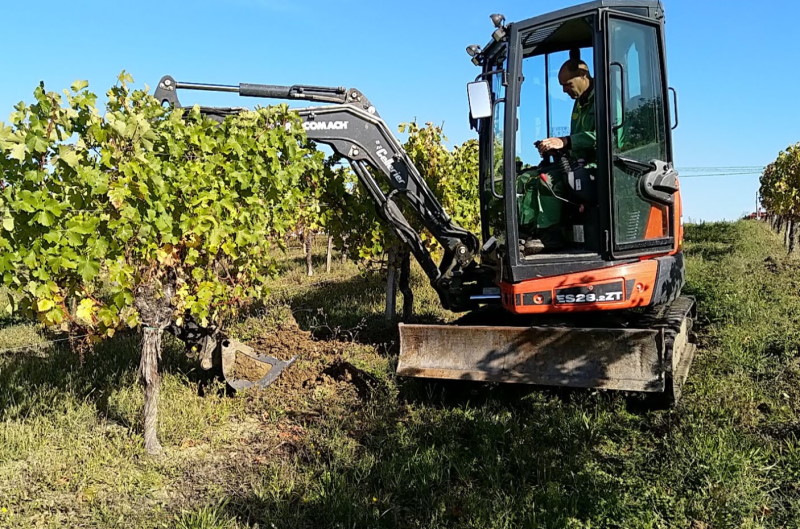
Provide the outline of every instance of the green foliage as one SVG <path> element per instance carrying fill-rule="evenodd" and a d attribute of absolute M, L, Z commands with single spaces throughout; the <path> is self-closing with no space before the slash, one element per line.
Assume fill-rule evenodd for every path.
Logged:
<path fill-rule="evenodd" d="M 124 72 L 109 91 L 104 115 L 96 106 L 97 97 L 82 80 L 61 95 L 45 91 L 43 83 L 35 89 L 33 104 L 18 103 L 8 125 L 0 124 L 0 218 L 0 277 L 20 301 L 7 309 L 35 313 L 43 323 L 112 335 L 118 327 L 137 325 L 140 319 L 133 301 L 139 285 L 170 285 L 177 291 L 173 303 L 175 316 L 188 312 L 203 324 L 224 319 L 252 298 L 263 295 L 265 279 L 274 271 L 267 254 L 268 238 L 281 235 L 294 226 L 296 207 L 304 198 L 299 183 L 306 172 L 319 170 L 323 156 L 308 146 L 298 118 L 283 105 L 234 115 L 219 123 L 202 116 L 197 107 L 189 110 L 164 108 L 145 91 L 129 89 L 130 76 Z"/>
<path fill-rule="evenodd" d="M 319 182 L 308 186 L 313 188 L 318 201 L 323 204 L 319 217 L 319 223 L 336 241 L 337 246 L 344 249 L 351 259 L 367 262 L 378 259 L 384 254 L 387 242 L 393 237 L 387 224 L 378 217 L 375 204 L 366 191 L 359 183 L 354 173 L 347 167 L 340 165 L 337 157 L 327 159 L 321 170 L 310 176 Z"/>
<path fill-rule="evenodd" d="M 367 261 L 380 259 L 395 238 L 387 224 L 378 217 L 374 203 L 350 170 L 337 165 L 337 159 L 331 159 L 317 172 L 306 175 L 304 193 L 312 203 L 322 203 L 323 209 L 306 216 L 311 227 L 323 226 L 337 241 L 337 245 L 345 248 L 351 258 Z M 461 226 L 475 233 L 480 231 L 478 175 L 478 143 L 473 139 L 450 150 L 443 144 L 446 140 L 441 127 L 428 123 L 424 128 L 413 122 L 401 124 L 398 130 L 409 135 L 404 148 L 412 161 L 447 213 Z M 433 252 L 438 246 L 413 212 L 404 206 L 404 214 L 422 235 Z M 384 182 L 383 177 L 376 177 L 377 182 Z M 384 192 L 388 193 L 388 186 L 384 186 Z"/>
<path fill-rule="evenodd" d="M 264 280 L 275 271 L 267 255 L 268 243 L 295 229 L 328 230 L 354 259 L 371 260 L 383 255 L 392 234 L 379 219 L 372 201 L 350 171 L 308 146 L 298 120 L 284 105 L 229 116 L 222 124 L 204 117 L 198 109 L 165 109 L 144 91 L 130 89 L 131 77 L 124 73 L 109 93 L 104 114 L 97 106 L 97 97 L 82 80 L 60 95 L 37 86 L 32 104 L 19 103 L 7 124 L 0 124 L 0 279 L 13 292 L 6 311 L 36 315 L 45 324 L 110 336 L 121 327 L 137 325 L 141 319 L 134 302 L 138 286 L 148 283 L 173 286 L 177 293 L 171 304 L 176 318 L 188 312 L 203 324 L 222 321 L 251 300 L 264 296 Z M 400 126 L 409 136 L 405 148 L 443 206 L 459 225 L 479 231 L 477 171 L 478 148 L 474 139 L 448 151 L 441 127 L 413 123 Z M 423 231 L 417 218 L 408 216 Z"/>
<path fill-rule="evenodd" d="M 474 233 L 480 233 L 480 204 L 478 180 L 478 160 L 479 152 L 477 140 L 472 139 L 450 150 L 443 144 L 446 140 L 442 127 L 427 123 L 423 129 L 416 122 L 400 124 L 400 132 L 408 132 L 409 136 L 404 147 L 412 161 L 423 176 L 435 195 L 446 211 L 458 225 Z"/>
<path fill-rule="evenodd" d="M 762 203 L 767 211 L 769 213 L 784 217 L 795 218 L 800 217 L 800 143 L 787 147 L 786 151 L 781 151 L 775 161 L 766 167 L 760 179 L 760 192 Z"/>

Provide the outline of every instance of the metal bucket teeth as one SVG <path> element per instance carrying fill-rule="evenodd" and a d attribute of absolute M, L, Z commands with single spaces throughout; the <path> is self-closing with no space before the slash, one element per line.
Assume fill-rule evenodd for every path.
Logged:
<path fill-rule="evenodd" d="M 296 356 L 286 362 L 273 357 L 257 353 L 250 347 L 235 340 L 226 338 L 222 342 L 221 347 L 222 369 L 223 375 L 227 383 L 237 391 L 256 386 L 265 388 L 277 379 L 283 371 L 295 361 Z"/>

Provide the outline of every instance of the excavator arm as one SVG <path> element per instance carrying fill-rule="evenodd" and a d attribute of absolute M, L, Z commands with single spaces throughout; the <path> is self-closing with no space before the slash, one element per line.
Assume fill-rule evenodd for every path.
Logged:
<path fill-rule="evenodd" d="M 254 84 L 220 85 L 178 82 L 168 75 L 159 82 L 155 96 L 161 103 L 181 107 L 176 91 L 180 89 L 238 93 L 242 96 L 313 101 L 333 104 L 296 109 L 309 139 L 329 145 L 336 153 L 349 161 L 354 172 L 374 202 L 379 214 L 389 225 L 397 237 L 409 247 L 439 295 L 444 308 L 455 311 L 474 309 L 482 299 L 482 287 L 492 286 L 492 275 L 478 265 L 474 260 L 480 249 L 479 241 L 472 233 L 460 227 L 450 218 L 404 150 L 368 99 L 358 89 L 299 85 L 287 86 Z M 437 266 L 419 234 L 412 226 L 399 207 L 397 200 L 401 195 L 444 250 L 441 262 Z M 200 107 L 201 112 L 216 119 L 241 112 L 243 108 Z M 389 192 L 385 194 L 373 174 L 381 175 L 388 184 Z"/>

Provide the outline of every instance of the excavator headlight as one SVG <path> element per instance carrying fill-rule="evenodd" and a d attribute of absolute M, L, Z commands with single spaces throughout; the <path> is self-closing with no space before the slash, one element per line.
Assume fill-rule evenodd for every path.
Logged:
<path fill-rule="evenodd" d="M 474 44 L 470 45 L 466 48 L 467 53 L 472 57 L 472 61 L 476 66 L 480 66 L 481 62 L 481 46 Z"/>
<path fill-rule="evenodd" d="M 495 27 L 499 29 L 504 27 L 505 19 L 504 15 L 495 13 L 497 14 L 494 14 L 490 15 L 490 19 L 491 19 Z"/>
<path fill-rule="evenodd" d="M 506 34 L 505 17 L 501 14 L 491 14 L 490 18 L 492 22 L 497 29 L 493 32 L 492 37 L 494 41 L 499 42 L 505 38 Z"/>

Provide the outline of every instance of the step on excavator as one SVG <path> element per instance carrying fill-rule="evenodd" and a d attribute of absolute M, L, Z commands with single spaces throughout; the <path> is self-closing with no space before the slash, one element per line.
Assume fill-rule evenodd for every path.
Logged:
<path fill-rule="evenodd" d="M 221 85 L 181 82 L 165 75 L 154 93 L 161 103 L 180 107 L 179 90 L 230 92 L 249 97 L 308 101 L 327 104 L 296 109 L 310 140 L 328 145 L 347 161 L 393 233 L 411 250 L 447 310 L 466 314 L 453 323 L 437 325 L 399 324 L 400 349 L 397 373 L 402 376 L 518 383 L 647 392 L 671 404 L 679 400 L 694 354 L 695 300 L 680 293 L 685 281 L 679 176 L 673 166 L 672 130 L 677 126 L 677 94 L 667 84 L 664 42 L 664 11 L 659 0 L 598 0 L 512 23 L 499 14 L 491 16 L 494 28 L 487 46 L 470 45 L 466 51 L 481 72 L 467 86 L 471 126 L 479 138 L 480 235 L 468 232 L 450 218 L 370 100 L 359 89 L 300 85 L 284 86 L 257 84 Z M 236 388 L 268 384 L 289 364 L 260 354 L 227 337 L 199 333 L 204 367 L 220 357 L 225 377 Z M 563 64 L 579 65 L 590 89 L 582 96 L 590 125 L 575 132 L 577 105 L 559 68 Z M 398 205 L 403 200 L 443 248 L 438 265 Z M 266 365 L 264 377 L 253 381 L 237 379 L 231 365 L 239 355 Z M 558 245 L 537 239 L 544 216 L 557 220 L 545 232 L 558 235 Z M 242 110 L 238 108 L 201 107 L 202 112 L 218 120 Z M 542 149 L 545 138 L 559 138 L 558 148 Z"/>

